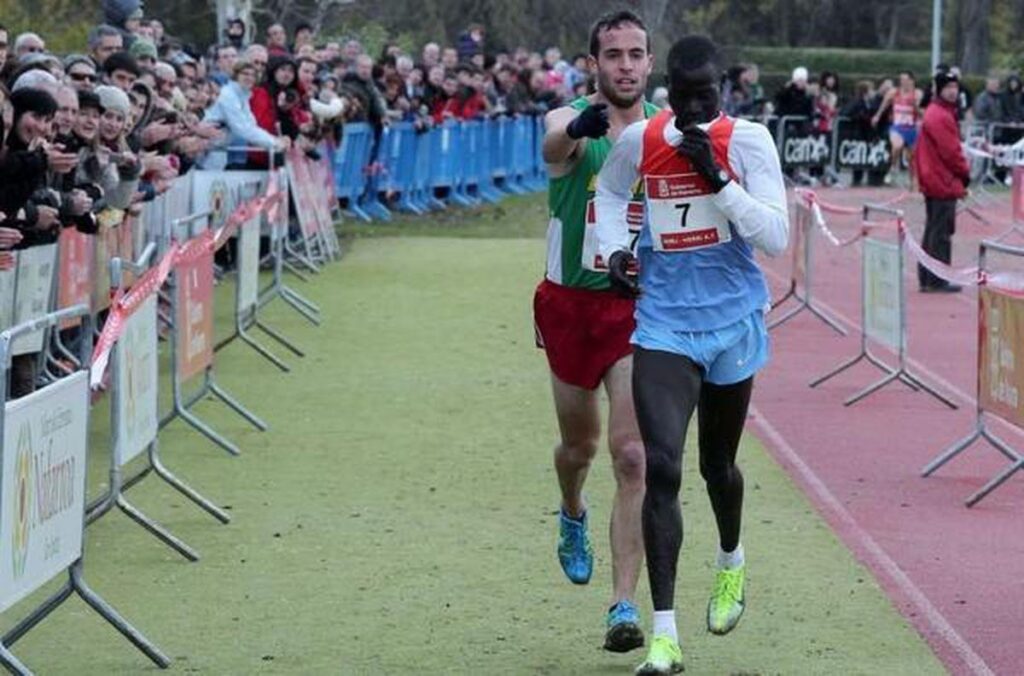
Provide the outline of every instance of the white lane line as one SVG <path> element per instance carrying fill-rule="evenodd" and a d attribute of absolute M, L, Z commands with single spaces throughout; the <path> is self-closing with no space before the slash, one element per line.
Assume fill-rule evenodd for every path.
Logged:
<path fill-rule="evenodd" d="M 875 569 L 883 572 L 898 586 L 937 635 L 945 640 L 972 672 L 978 676 L 994 676 L 994 672 L 953 627 L 898 565 L 854 518 L 825 484 L 803 460 L 794 449 L 756 407 L 752 405 L 749 409 L 754 416 L 754 423 L 762 433 L 764 440 L 773 446 L 794 468 L 813 493 L 819 504 L 830 510 L 873 561 Z"/>

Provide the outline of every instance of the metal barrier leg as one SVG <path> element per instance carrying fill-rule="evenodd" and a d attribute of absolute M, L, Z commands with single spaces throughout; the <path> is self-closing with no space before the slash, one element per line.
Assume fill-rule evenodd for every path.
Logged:
<path fill-rule="evenodd" d="M 973 507 L 983 500 L 987 495 L 1008 481 L 1011 476 L 1024 469 L 1024 458 L 1018 457 L 1018 461 L 994 477 L 987 483 L 976 493 L 967 499 L 967 507 Z M 996 446 L 996 441 L 990 438 L 993 446 Z"/>
<path fill-rule="evenodd" d="M 878 381 L 843 401 L 844 406 L 850 406 L 871 394 L 879 390 L 889 383 L 900 379 L 901 374 L 897 371 L 892 371 Z"/>
<path fill-rule="evenodd" d="M 153 444 L 150 449 L 150 461 L 153 469 L 159 477 L 179 492 L 223 524 L 229 523 L 231 519 L 229 515 L 176 476 L 164 465 L 160 457 L 157 444 Z"/>
<path fill-rule="evenodd" d="M 11 646 L 19 640 L 29 631 L 35 627 L 55 610 L 68 598 L 73 594 L 75 590 L 70 578 L 60 589 L 48 598 L 30 614 L 0 638 L 1 643 L 7 646 Z"/>
<path fill-rule="evenodd" d="M 308 283 L 311 279 L 302 272 L 294 265 L 290 261 L 286 260 L 282 263 L 285 270 L 292 274 L 301 281 Z"/>
<path fill-rule="evenodd" d="M 809 387 L 814 388 L 857 364 L 862 360 L 866 358 L 866 353 L 862 351 L 860 354 L 841 364 L 832 370 L 809 383 Z"/>
<path fill-rule="evenodd" d="M 290 368 L 287 364 L 259 343 L 243 330 L 240 330 L 238 335 L 240 339 L 255 350 L 262 356 L 279 368 L 282 372 L 289 372 Z"/>
<path fill-rule="evenodd" d="M 177 412 L 177 416 L 189 424 L 209 439 L 232 455 L 237 456 L 241 455 L 240 449 L 234 444 L 218 433 L 186 408 L 182 408 Z"/>
<path fill-rule="evenodd" d="M 161 668 L 167 668 L 170 664 L 170 659 L 153 644 L 140 632 L 131 625 L 85 583 L 82 574 L 81 559 L 71 567 L 71 585 L 81 598 L 151 660 L 155 664 Z"/>
<path fill-rule="evenodd" d="M 0 666 L 4 667 L 12 674 L 19 676 L 32 676 L 33 673 L 22 663 L 0 642 Z"/>
<path fill-rule="evenodd" d="M 258 320 L 255 320 L 254 325 L 269 336 L 298 356 L 302 357 L 306 356 L 304 352 L 277 332 Z"/>
<path fill-rule="evenodd" d="M 244 407 L 241 403 L 212 380 L 210 382 L 210 392 L 218 398 L 260 431 L 266 431 L 268 428 L 267 424 L 261 419 Z"/>
<path fill-rule="evenodd" d="M 970 434 L 954 444 L 947 449 L 940 455 L 923 468 L 921 475 L 923 477 L 928 477 L 956 457 L 970 446 L 982 436 L 984 428 L 981 424 L 976 424 L 975 430 Z"/>
<path fill-rule="evenodd" d="M 199 560 L 198 553 L 159 524 L 151 520 L 143 513 L 128 502 L 123 495 L 119 495 L 116 500 L 116 505 L 123 513 L 142 527 L 188 560 L 194 562 Z"/>
<path fill-rule="evenodd" d="M 940 401 L 953 410 L 958 409 L 958 405 L 949 398 L 939 392 L 934 388 L 924 382 L 919 378 L 905 369 L 900 371 L 904 377 L 901 379 L 905 382 L 909 381 L 911 383 Z"/>

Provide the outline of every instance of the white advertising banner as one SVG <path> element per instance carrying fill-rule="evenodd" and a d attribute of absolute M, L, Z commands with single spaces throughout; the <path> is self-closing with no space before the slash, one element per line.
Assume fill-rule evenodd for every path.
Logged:
<path fill-rule="evenodd" d="M 898 245 L 867 237 L 863 239 L 864 252 L 863 289 L 865 309 L 865 330 L 868 336 L 890 347 L 895 351 L 900 351 L 903 341 L 903 332 L 901 306 L 902 300 L 901 260 L 902 252 Z"/>
<path fill-rule="evenodd" d="M 9 270 L 0 271 L 0 330 L 4 330 L 14 325 L 15 310 L 15 290 L 17 274 L 17 267 Z"/>
<path fill-rule="evenodd" d="M 244 316 L 258 304 L 259 286 L 260 238 L 260 216 L 256 217 L 242 223 L 238 232 L 238 261 L 237 265 L 238 275 L 237 310 L 240 316 Z"/>
<path fill-rule="evenodd" d="M 84 519 L 88 400 L 88 376 L 84 370 L 5 406 L 0 469 L 0 612 L 4 611 L 66 569 L 81 556 Z"/>
<path fill-rule="evenodd" d="M 124 465 L 146 450 L 156 437 L 158 429 L 158 356 L 157 321 L 157 295 L 152 293 L 128 319 L 115 351 L 117 379 L 116 388 L 119 409 L 116 450 L 118 465 Z"/>
<path fill-rule="evenodd" d="M 29 248 L 19 252 L 18 260 L 14 320 L 15 325 L 41 317 L 49 311 L 57 258 L 57 244 Z M 12 354 L 16 355 L 39 352 L 42 348 L 45 332 L 41 330 L 20 337 L 13 343 Z"/>
<path fill-rule="evenodd" d="M 210 211 L 212 215 L 210 220 L 211 228 L 216 229 L 223 225 L 227 218 L 242 202 L 262 193 L 265 188 L 268 172 L 264 171 L 193 171 L 192 214 Z M 259 188 L 254 187 L 258 182 Z"/>

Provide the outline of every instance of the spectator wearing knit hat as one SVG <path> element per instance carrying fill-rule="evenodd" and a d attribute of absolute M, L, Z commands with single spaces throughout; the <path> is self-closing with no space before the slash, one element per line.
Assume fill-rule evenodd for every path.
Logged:
<path fill-rule="evenodd" d="M 934 75 L 934 96 L 925 111 L 914 156 L 915 169 L 920 189 L 925 198 L 926 221 L 922 247 L 930 256 L 949 265 L 952 260 L 952 248 L 951 239 L 955 231 L 956 203 L 965 196 L 970 179 L 969 166 L 962 151 L 958 120 L 959 79 L 954 72 L 940 71 Z M 958 292 L 962 287 L 943 280 L 919 264 L 918 273 L 921 292 Z"/>
<path fill-rule="evenodd" d="M 143 6 L 141 0 L 103 0 L 102 7 L 105 22 L 117 29 L 122 34 L 124 48 L 129 48 L 135 39 L 132 26 L 136 26 L 143 15 Z"/>
<path fill-rule="evenodd" d="M 111 161 L 117 166 L 119 178 L 117 186 L 106 194 L 107 205 L 115 209 L 127 209 L 130 205 L 137 189 L 141 172 L 141 164 L 136 156 L 131 152 L 126 140 L 131 107 L 128 95 L 118 87 L 107 85 L 101 85 L 94 90 L 100 101 L 102 112 L 99 127 L 99 145 L 110 153 Z"/>
<path fill-rule="evenodd" d="M 154 43 L 147 39 L 139 38 L 134 41 L 131 47 L 128 51 L 135 59 L 140 69 L 152 69 L 158 60 L 158 52 Z"/>

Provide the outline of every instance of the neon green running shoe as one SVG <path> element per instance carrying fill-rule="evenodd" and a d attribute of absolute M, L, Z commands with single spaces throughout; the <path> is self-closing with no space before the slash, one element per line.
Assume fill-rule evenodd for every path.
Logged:
<path fill-rule="evenodd" d="M 646 660 L 636 668 L 635 674 L 642 676 L 662 676 L 679 673 L 684 670 L 681 650 L 677 641 L 667 636 L 654 636 Z"/>
<path fill-rule="evenodd" d="M 721 569 L 717 572 L 714 590 L 708 604 L 707 624 L 709 632 L 719 635 L 723 635 L 731 631 L 738 623 L 745 609 L 744 589 L 745 575 L 745 564 L 733 569 Z"/>

